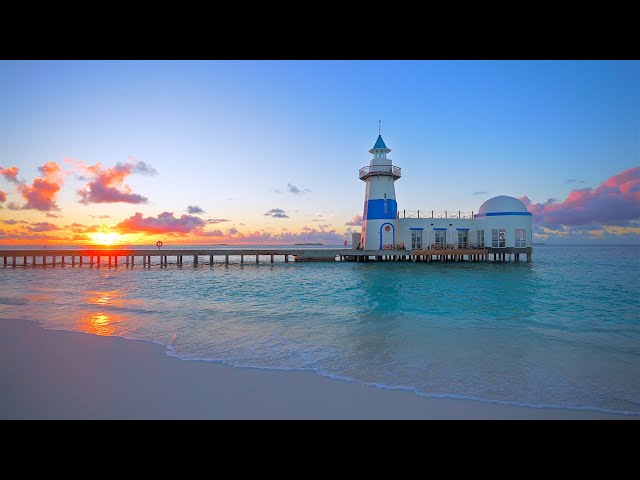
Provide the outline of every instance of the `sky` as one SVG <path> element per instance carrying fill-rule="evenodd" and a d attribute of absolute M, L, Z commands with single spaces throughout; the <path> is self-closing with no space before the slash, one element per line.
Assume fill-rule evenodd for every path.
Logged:
<path fill-rule="evenodd" d="M 394 164 L 402 168 L 402 178 L 395 183 L 399 210 L 476 211 L 487 198 L 506 194 L 522 199 L 534 215 L 534 241 L 553 243 L 640 243 L 640 61 L 231 61 L 0 61 L 0 244 L 156 244 L 286 244 L 308 242 L 339 244 L 360 229 L 365 187 L 357 172 L 369 162 L 379 127 Z"/>

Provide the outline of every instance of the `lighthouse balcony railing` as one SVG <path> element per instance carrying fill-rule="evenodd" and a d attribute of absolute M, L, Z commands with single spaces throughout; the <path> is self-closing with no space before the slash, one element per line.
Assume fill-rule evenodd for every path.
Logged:
<path fill-rule="evenodd" d="M 397 218 L 409 218 L 442 219 L 473 219 L 474 212 L 456 211 L 449 210 L 445 211 L 425 210 L 419 210 L 413 211 L 407 210 L 397 211 Z"/>
<path fill-rule="evenodd" d="M 372 175 L 388 175 L 393 177 L 397 179 L 401 177 L 401 168 L 396 166 L 390 165 L 374 165 L 362 167 L 359 171 L 359 178 L 364 179 Z"/>

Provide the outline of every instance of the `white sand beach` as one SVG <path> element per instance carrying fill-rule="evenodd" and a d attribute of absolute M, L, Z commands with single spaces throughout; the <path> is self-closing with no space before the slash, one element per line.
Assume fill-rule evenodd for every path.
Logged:
<path fill-rule="evenodd" d="M 46 330 L 36 323 L 20 320 L 0 319 L 0 377 L 2 388 L 0 399 L 0 419 L 638 419 L 638 417 L 569 409 L 531 408 L 455 399 L 426 398 L 407 391 L 381 389 L 352 382 L 332 379 L 309 372 L 240 368 L 202 361 L 187 361 L 167 356 L 162 346 L 115 337 L 103 337 L 77 332 Z"/>

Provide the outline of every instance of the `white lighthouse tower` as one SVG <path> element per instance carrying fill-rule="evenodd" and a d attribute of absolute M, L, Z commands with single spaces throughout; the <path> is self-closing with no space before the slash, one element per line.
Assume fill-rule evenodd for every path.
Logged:
<path fill-rule="evenodd" d="M 392 161 L 386 156 L 391 150 L 387 148 L 380 134 L 375 144 L 369 152 L 373 155 L 369 165 L 360 169 L 359 178 L 366 182 L 366 186 L 361 237 L 362 248 L 366 250 L 383 250 L 385 245 L 396 244 L 396 229 L 397 205 L 395 193 L 394 182 L 401 177 L 401 168 L 392 165 Z"/>

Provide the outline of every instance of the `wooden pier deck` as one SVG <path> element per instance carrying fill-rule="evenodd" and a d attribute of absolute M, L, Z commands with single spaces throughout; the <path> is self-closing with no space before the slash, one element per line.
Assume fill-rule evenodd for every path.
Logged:
<path fill-rule="evenodd" d="M 90 265 L 101 266 L 116 266 L 120 265 L 131 266 L 138 264 L 149 267 L 154 259 L 154 264 L 165 265 L 172 264 L 181 265 L 186 261 L 195 266 L 201 264 L 230 263 L 230 258 L 243 264 L 252 260 L 256 263 L 266 260 L 273 264 L 275 257 L 282 257 L 286 263 L 291 259 L 298 262 L 313 261 L 335 261 L 342 250 L 332 249 L 177 249 L 44 249 L 0 250 L 0 259 L 3 267 L 12 266 L 61 266 L 65 265 L 74 266 Z"/>
<path fill-rule="evenodd" d="M 266 262 L 273 263 L 276 257 L 282 257 L 285 263 L 292 259 L 297 262 L 374 261 L 457 261 L 487 261 L 492 253 L 494 261 L 505 261 L 513 255 L 515 261 L 520 261 L 520 254 L 526 254 L 527 261 L 531 261 L 531 247 L 520 249 L 490 249 L 408 250 L 384 250 L 319 249 L 170 249 L 48 249 L 0 250 L 0 267 L 13 267 L 84 266 L 109 267 L 141 265 L 146 268 L 155 265 L 166 266 L 170 264 L 181 266 L 186 262 L 194 266 L 218 263 L 254 263 Z"/>

